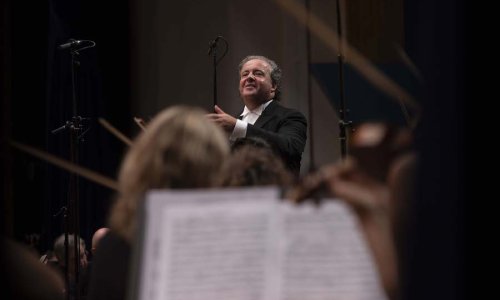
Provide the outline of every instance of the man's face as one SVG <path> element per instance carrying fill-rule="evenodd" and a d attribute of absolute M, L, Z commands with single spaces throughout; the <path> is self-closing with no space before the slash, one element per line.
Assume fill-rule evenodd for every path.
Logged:
<path fill-rule="evenodd" d="M 276 86 L 272 84 L 272 81 L 270 76 L 271 68 L 265 61 L 258 59 L 253 59 L 244 64 L 240 72 L 240 79 L 239 88 L 240 96 L 245 99 L 246 98 L 256 100 L 260 103 L 263 103 L 273 98 L 276 90 Z"/>

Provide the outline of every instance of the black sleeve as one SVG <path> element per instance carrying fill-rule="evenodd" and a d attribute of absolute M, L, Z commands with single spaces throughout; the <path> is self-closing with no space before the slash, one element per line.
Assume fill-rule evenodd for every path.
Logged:
<path fill-rule="evenodd" d="M 267 141 L 288 161 L 300 160 L 302 153 L 304 150 L 307 137 L 307 121 L 301 112 L 291 110 L 287 112 L 284 116 L 279 119 L 276 130 L 268 130 L 256 127 L 254 125 L 248 124 L 246 136 L 254 136 L 263 138 Z"/>

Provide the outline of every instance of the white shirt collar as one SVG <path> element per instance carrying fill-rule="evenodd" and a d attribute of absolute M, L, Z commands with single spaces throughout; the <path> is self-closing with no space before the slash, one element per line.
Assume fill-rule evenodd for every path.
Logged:
<path fill-rule="evenodd" d="M 245 116 L 251 112 L 259 116 L 260 116 L 265 109 L 273 100 L 273 98 L 265 103 L 262 104 L 253 110 L 248 109 L 248 108 L 245 104 L 244 111 L 239 115 L 243 117 Z"/>

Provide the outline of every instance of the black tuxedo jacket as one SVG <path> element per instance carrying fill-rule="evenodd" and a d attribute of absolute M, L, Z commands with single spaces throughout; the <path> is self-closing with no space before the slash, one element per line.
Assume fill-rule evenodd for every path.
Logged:
<path fill-rule="evenodd" d="M 307 137 L 307 121 L 303 114 L 293 109 L 282 107 L 275 99 L 267 106 L 261 115 L 257 120 L 254 125 L 248 124 L 246 137 L 251 137 L 253 136 L 262 138 L 267 141 L 282 158 L 287 168 L 297 175 L 299 174 L 302 154 L 304 150 Z"/>

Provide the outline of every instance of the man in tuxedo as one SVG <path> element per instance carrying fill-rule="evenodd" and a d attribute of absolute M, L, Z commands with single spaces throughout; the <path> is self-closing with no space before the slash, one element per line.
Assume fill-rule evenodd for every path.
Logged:
<path fill-rule="evenodd" d="M 239 65 L 239 74 L 240 78 L 239 87 L 240 96 L 245 105 L 242 113 L 236 118 L 226 113 L 219 107 L 215 105 L 215 113 L 207 115 L 209 118 L 221 126 L 230 136 L 231 141 L 244 137 L 260 137 L 268 142 L 282 159 L 287 168 L 295 174 L 299 175 L 302 154 L 304 150 L 307 137 L 307 121 L 303 114 L 295 110 L 283 107 L 279 102 L 280 98 L 280 90 L 281 70 L 275 62 L 263 56 L 246 56 Z"/>

